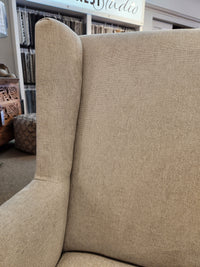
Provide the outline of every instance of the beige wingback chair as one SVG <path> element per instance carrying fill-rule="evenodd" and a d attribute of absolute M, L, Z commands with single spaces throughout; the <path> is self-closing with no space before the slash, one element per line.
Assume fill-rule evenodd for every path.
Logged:
<path fill-rule="evenodd" d="M 36 25 L 37 81 L 37 168 L 35 178 L 31 183 L 0 208 L 0 267 L 122 267 L 128 266 L 163 267 L 200 267 L 200 30 L 184 30 L 160 32 L 144 32 L 110 35 L 77 36 L 68 27 L 52 19 L 44 19 Z"/>

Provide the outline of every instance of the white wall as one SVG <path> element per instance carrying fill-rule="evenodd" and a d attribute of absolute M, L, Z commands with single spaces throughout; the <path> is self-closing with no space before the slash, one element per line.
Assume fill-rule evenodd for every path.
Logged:
<path fill-rule="evenodd" d="M 148 31 L 153 29 L 153 20 L 155 19 L 173 24 L 177 24 L 187 26 L 185 27 L 198 28 L 200 27 L 200 0 L 146 0 L 146 1 L 143 30 Z"/>
<path fill-rule="evenodd" d="M 181 14 L 195 18 L 200 19 L 200 0 L 146 0 L 147 5 L 148 4 L 151 4 L 170 10 L 174 11 Z"/>
<path fill-rule="evenodd" d="M 14 55 L 12 42 L 11 29 L 10 25 L 11 25 L 9 13 L 8 2 L 8 0 L 0 0 L 3 1 L 5 4 L 7 13 L 8 23 L 8 37 L 2 38 L 0 38 L 0 63 L 2 63 L 8 66 L 9 70 L 14 73 L 16 73 Z"/>

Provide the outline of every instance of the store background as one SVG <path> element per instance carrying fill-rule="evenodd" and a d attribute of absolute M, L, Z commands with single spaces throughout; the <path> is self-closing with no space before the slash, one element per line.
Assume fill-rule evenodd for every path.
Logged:
<path fill-rule="evenodd" d="M 144 25 L 139 29 L 145 31 L 162 29 L 185 28 L 200 28 L 200 1 L 198 0 L 157 0 L 146 0 L 145 10 L 144 17 Z M 16 41 L 18 37 L 16 33 L 16 25 L 15 21 L 17 21 L 16 12 L 16 0 L 1 0 L 6 4 L 8 23 L 8 37 L 0 39 L 0 62 L 8 66 L 11 72 L 15 73 L 20 80 L 21 95 L 22 99 L 26 99 L 25 94 L 23 77 L 20 50 L 19 41 Z M 27 110 L 25 104 L 25 113 Z"/>
<path fill-rule="evenodd" d="M 12 29 L 10 25 L 11 25 L 9 8 L 10 0 L 1 0 L 5 5 L 6 6 L 8 25 L 8 36 L 0 39 L 0 63 L 3 63 L 8 66 L 8 67 L 12 73 L 16 73 L 15 59 L 14 52 L 14 46 L 12 38 L 13 35 L 11 31 Z"/>

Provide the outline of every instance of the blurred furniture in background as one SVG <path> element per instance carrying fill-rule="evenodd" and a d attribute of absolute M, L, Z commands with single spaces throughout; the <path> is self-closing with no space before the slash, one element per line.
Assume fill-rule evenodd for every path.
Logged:
<path fill-rule="evenodd" d="M 15 143 L 15 147 L 25 152 L 31 153 L 32 154 L 36 154 L 36 114 L 34 113 L 30 114 L 23 115 L 25 114 L 23 114 L 18 116 L 14 118 L 14 129 Z"/>
<path fill-rule="evenodd" d="M 8 142 L 14 138 L 13 125 L 13 118 L 18 115 L 21 114 L 21 108 L 19 90 L 19 80 L 14 78 L 4 78 L 0 77 L 0 111 L 1 115 L 0 120 L 0 146 Z"/>

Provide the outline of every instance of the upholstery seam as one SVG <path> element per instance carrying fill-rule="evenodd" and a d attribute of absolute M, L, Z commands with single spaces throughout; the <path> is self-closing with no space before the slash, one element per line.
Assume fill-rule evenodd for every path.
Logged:
<path fill-rule="evenodd" d="M 35 179 L 36 181 L 49 182 L 55 184 L 62 184 L 62 182 L 58 182 L 50 180 L 49 179 L 48 177 L 44 177 L 44 179 L 42 178 L 36 177 L 32 180 L 34 181 Z"/>

